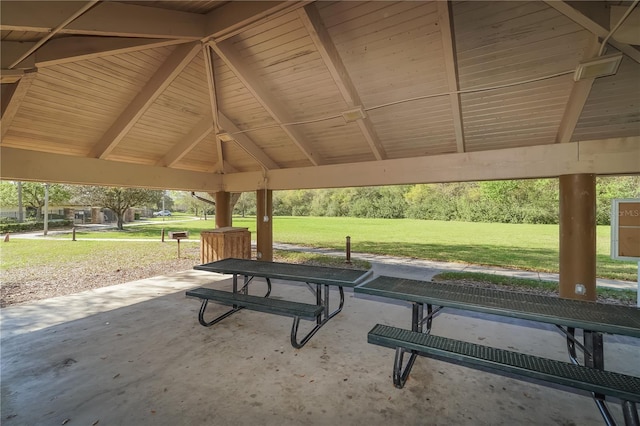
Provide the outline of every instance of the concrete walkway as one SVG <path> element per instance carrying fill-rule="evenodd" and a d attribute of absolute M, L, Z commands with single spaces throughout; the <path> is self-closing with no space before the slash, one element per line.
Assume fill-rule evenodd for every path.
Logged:
<path fill-rule="evenodd" d="M 403 278 L 429 280 L 435 275 L 443 271 L 452 272 L 474 272 L 531 279 L 543 281 L 559 281 L 559 275 L 557 274 L 501 268 L 459 263 L 434 261 L 411 258 L 363 253 L 351 253 L 352 259 L 360 259 L 370 262 L 375 273 L 381 275 L 399 276 Z M 278 243 L 274 243 L 274 249 L 316 253 L 344 257 L 346 253 L 327 249 L 319 249 Z M 597 287 L 620 289 L 637 290 L 637 282 L 632 282 L 597 278 Z"/>

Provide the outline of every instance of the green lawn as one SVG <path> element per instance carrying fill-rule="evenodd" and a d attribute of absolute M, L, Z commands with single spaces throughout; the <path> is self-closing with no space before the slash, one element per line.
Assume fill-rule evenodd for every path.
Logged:
<path fill-rule="evenodd" d="M 351 237 L 352 251 L 411 257 L 443 261 L 459 262 L 558 273 L 558 225 L 532 225 L 431 221 L 404 219 L 381 219 L 298 217 L 274 217 L 274 242 L 287 243 L 344 250 L 346 235 Z M 185 221 L 184 217 L 173 217 L 168 220 L 147 225 L 128 226 L 125 231 L 78 233 L 77 237 L 108 238 L 140 238 L 159 239 L 163 228 L 166 232 L 188 230 L 192 239 L 198 237 L 200 231 L 215 228 L 214 219 Z M 610 259 L 610 227 L 600 225 L 597 230 L 597 273 L 598 277 L 635 281 L 637 277 L 637 265 L 633 262 L 614 261 Z M 255 240 L 256 217 L 233 217 L 234 226 L 249 228 Z"/>

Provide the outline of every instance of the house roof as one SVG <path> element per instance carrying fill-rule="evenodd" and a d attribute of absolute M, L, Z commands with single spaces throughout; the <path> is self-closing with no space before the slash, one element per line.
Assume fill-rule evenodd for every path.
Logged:
<path fill-rule="evenodd" d="M 555 176 L 574 173 L 619 174 L 640 172 L 640 57 L 636 9 L 607 41 L 603 54 L 623 53 L 616 75 L 574 82 L 574 70 L 581 61 L 599 56 L 601 44 L 629 6 L 628 2 L 404 2 L 350 2 L 96 1 L 84 3 L 73 1 L 1 1 L 2 105 L 1 178 L 10 179 L 216 191 L 243 191 L 261 188 L 286 189 Z"/>

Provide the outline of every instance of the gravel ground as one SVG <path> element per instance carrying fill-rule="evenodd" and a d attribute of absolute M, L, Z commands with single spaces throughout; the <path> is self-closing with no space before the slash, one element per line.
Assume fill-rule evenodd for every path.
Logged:
<path fill-rule="evenodd" d="M 181 259 L 160 259 L 156 262 L 142 262 L 137 264 L 131 261 L 132 255 L 128 250 L 89 260 L 45 266 L 40 266 L 36 268 L 17 268 L 2 272 L 0 292 L 0 307 L 70 294 L 101 287 L 123 283 L 184 270 L 192 269 L 194 265 L 199 264 L 199 249 L 197 244 L 182 244 Z"/>

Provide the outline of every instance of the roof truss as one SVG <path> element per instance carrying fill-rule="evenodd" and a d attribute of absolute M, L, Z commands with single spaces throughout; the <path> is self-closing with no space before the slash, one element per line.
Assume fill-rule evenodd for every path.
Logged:
<path fill-rule="evenodd" d="M 200 43 L 192 43 L 179 46 L 166 60 L 138 94 L 124 110 L 89 153 L 91 157 L 105 159 L 116 147 L 128 132 L 151 105 L 198 53 L 200 49 Z"/>

